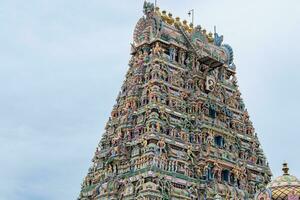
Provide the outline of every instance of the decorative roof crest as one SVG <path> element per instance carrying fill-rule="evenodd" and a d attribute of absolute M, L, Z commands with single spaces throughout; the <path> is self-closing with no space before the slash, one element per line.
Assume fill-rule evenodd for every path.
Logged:
<path fill-rule="evenodd" d="M 145 1 L 144 0 L 143 11 L 145 15 L 149 15 L 149 14 L 154 12 L 154 7 L 155 7 L 153 3 Z"/>

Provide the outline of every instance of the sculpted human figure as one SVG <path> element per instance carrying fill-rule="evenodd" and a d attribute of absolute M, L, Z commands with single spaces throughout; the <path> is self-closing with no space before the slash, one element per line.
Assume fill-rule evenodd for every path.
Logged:
<path fill-rule="evenodd" d="M 202 177 L 203 175 L 203 169 L 199 166 L 198 168 L 197 166 L 196 173 L 198 177 Z"/>
<path fill-rule="evenodd" d="M 187 153 L 187 154 L 189 158 L 192 162 L 194 164 L 195 159 L 196 157 L 192 150 L 192 146 L 188 146 Z"/>
<path fill-rule="evenodd" d="M 167 154 L 163 154 L 161 157 L 162 165 L 163 169 L 166 169 L 167 167 L 168 162 L 168 158 Z"/>
<path fill-rule="evenodd" d="M 229 190 L 227 189 L 225 198 L 226 200 L 230 200 L 231 198 L 231 194 Z"/>
<path fill-rule="evenodd" d="M 182 140 L 186 141 L 187 139 L 186 138 L 186 134 L 183 130 L 182 132 L 181 130 L 180 135 L 182 139 Z"/>
<path fill-rule="evenodd" d="M 144 137 L 142 144 L 144 148 L 146 148 L 148 144 L 148 142 Z"/>
<path fill-rule="evenodd" d="M 149 61 L 149 56 L 147 51 L 144 51 L 143 55 L 143 59 L 144 63 L 148 63 Z"/>
<path fill-rule="evenodd" d="M 112 173 L 112 169 L 113 170 L 111 165 L 108 165 L 108 171 L 107 169 L 108 173 Z"/>
<path fill-rule="evenodd" d="M 177 53 L 176 49 L 172 47 L 171 49 L 170 47 L 170 61 L 174 61 L 176 57 Z"/>
<path fill-rule="evenodd" d="M 174 128 L 172 128 L 171 131 L 171 136 L 174 137 L 175 137 L 177 130 Z"/>
<path fill-rule="evenodd" d="M 221 45 L 223 41 L 223 35 L 219 36 L 218 33 L 214 33 L 214 44 L 217 46 L 221 46 Z"/>
<path fill-rule="evenodd" d="M 208 134 L 208 138 L 207 136 L 206 142 L 208 145 L 212 145 L 214 140 L 212 131 L 209 131 Z"/>
<path fill-rule="evenodd" d="M 181 92 L 180 94 L 180 98 L 181 96 L 183 100 L 184 98 L 184 100 L 188 98 L 188 96 L 189 96 L 187 92 Z"/>
<path fill-rule="evenodd" d="M 127 140 L 129 140 L 129 141 L 133 138 L 130 136 L 132 136 L 130 131 L 128 129 L 126 132 Z"/>
<path fill-rule="evenodd" d="M 157 42 L 153 50 L 153 55 L 160 57 L 162 56 L 162 54 L 164 51 L 160 46 L 158 42 Z"/>
<path fill-rule="evenodd" d="M 185 63 L 185 59 L 186 55 L 185 57 L 185 52 L 181 52 L 180 64 L 184 65 Z"/>
<path fill-rule="evenodd" d="M 144 55 L 142 51 L 140 51 L 138 55 L 138 66 L 141 66 L 144 62 Z"/>
<path fill-rule="evenodd" d="M 193 55 L 189 54 L 191 55 L 188 55 L 185 61 L 186 65 L 190 70 L 194 70 L 194 60 Z"/>
<path fill-rule="evenodd" d="M 210 175 L 209 172 L 209 163 L 208 163 L 204 166 L 203 170 L 204 174 L 205 175 L 207 180 L 208 180 Z"/>
<path fill-rule="evenodd" d="M 230 83 L 234 86 L 237 86 L 237 77 L 234 75 L 231 76 L 229 76 L 227 81 L 226 79 L 226 81 Z M 227 80 L 227 77 L 226 78 Z"/>
<path fill-rule="evenodd" d="M 156 126 L 157 132 L 160 132 L 161 128 L 159 121 L 158 123 L 157 121 Z"/>
<path fill-rule="evenodd" d="M 163 138 L 161 138 L 158 142 L 157 144 L 159 148 L 159 153 L 160 155 L 164 152 L 162 151 L 165 151 L 166 146 L 165 139 Z"/>
<path fill-rule="evenodd" d="M 200 69 L 200 63 L 197 59 L 196 64 L 196 70 L 199 71 Z"/>

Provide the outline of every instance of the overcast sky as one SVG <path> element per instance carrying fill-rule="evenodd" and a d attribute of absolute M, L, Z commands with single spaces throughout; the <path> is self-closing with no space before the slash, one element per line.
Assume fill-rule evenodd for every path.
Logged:
<path fill-rule="evenodd" d="M 86 174 L 96 147 L 128 68 L 129 53 L 133 30 L 137 21 L 142 15 L 143 0 L 129 0 L 125 1 L 83 0 L 0 0 L 0 168 L 0 200 L 57 200 L 74 199 L 78 196 L 82 180 Z M 299 92 L 300 80 L 300 38 L 300 0 L 294 0 L 243 0 L 187 0 L 183 1 L 159 0 L 159 7 L 188 20 L 187 11 L 195 8 L 195 22 L 208 30 L 213 31 L 213 26 L 217 25 L 217 31 L 225 36 L 224 42 L 230 44 L 234 50 L 238 80 L 241 92 L 275 177 L 281 174 L 281 163 L 287 161 L 291 169 L 291 173 L 300 177 L 300 146 L 299 132 L 300 96 Z"/>

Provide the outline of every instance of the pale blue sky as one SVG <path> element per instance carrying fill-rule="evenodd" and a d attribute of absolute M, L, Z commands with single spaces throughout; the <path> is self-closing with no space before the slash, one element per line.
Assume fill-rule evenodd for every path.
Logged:
<path fill-rule="evenodd" d="M 78 0 L 0 0 L 0 148 L 0 200 L 57 200 L 74 199 L 78 196 L 82 180 L 91 164 L 91 159 L 126 73 L 132 34 L 135 24 L 142 14 L 143 0 L 114 1 L 92 0 L 88 1 Z M 281 165 L 283 161 L 289 162 L 292 173 L 300 177 L 300 153 L 299 132 L 300 96 L 299 92 L 300 54 L 300 0 L 279 1 L 273 0 L 254 0 L 250 1 L 232 0 L 188 0 L 184 1 L 158 0 L 160 7 L 172 12 L 174 16 L 187 17 L 186 12 L 193 7 L 196 11 L 195 22 L 212 31 L 214 24 L 234 50 L 239 85 L 248 110 L 275 176 L 281 175 Z"/>

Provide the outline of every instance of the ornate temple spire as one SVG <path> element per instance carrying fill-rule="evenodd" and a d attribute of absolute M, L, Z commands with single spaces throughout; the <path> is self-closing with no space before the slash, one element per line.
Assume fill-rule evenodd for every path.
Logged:
<path fill-rule="evenodd" d="M 199 26 L 195 26 L 165 11 L 160 12 L 153 4 L 145 1 L 143 7 L 144 15 L 139 19 L 134 30 L 131 57 L 127 74 L 110 117 L 101 140 L 93 158 L 93 163 L 83 183 L 79 198 L 81 200 L 109 199 L 113 200 L 152 199 L 172 199 L 176 200 L 205 199 L 209 200 L 218 199 L 246 199 L 253 200 L 256 190 L 270 181 L 271 173 L 246 109 L 237 84 L 236 73 L 233 62 L 233 52 L 231 46 L 222 44 L 224 38 L 216 34 L 208 33 Z"/>

